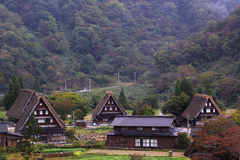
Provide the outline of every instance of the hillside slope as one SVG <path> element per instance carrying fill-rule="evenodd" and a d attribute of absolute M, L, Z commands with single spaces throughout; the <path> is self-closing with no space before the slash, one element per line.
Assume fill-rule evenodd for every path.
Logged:
<path fill-rule="evenodd" d="M 225 16 L 228 11 L 236 7 L 240 3 L 236 0 L 222 1 L 208 0 L 180 0 L 176 1 L 168 0 L 150 0 L 146 1 L 126 0 L 76 0 L 72 1 L 62 0 L 6 0 L 0 2 L 1 21 L 0 26 L 0 35 L 1 44 L 0 68 L 4 75 L 4 83 L 1 83 L 2 93 L 6 90 L 8 80 L 13 73 L 19 76 L 22 76 L 25 82 L 26 88 L 31 88 L 37 76 L 44 92 L 58 89 L 66 81 L 72 78 L 91 75 L 108 75 L 112 80 L 118 72 L 121 73 L 121 81 L 132 81 L 135 71 L 138 79 L 147 71 L 154 68 L 154 54 L 169 45 L 185 38 L 193 32 L 201 31 L 210 21 L 221 19 Z M 100 83 L 104 78 L 94 76 L 96 83 Z M 224 8 L 225 13 L 217 11 L 220 7 Z"/>

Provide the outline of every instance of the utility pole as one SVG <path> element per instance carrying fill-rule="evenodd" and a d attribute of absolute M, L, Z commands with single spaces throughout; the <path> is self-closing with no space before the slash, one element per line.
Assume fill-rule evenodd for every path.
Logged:
<path fill-rule="evenodd" d="M 119 83 L 119 71 L 118 73 L 118 85 Z"/>
<path fill-rule="evenodd" d="M 88 83 L 89 81 L 89 87 L 88 89 L 90 92 L 91 88 L 91 79 L 89 77 Z"/>
<path fill-rule="evenodd" d="M 134 82 L 136 82 L 136 72 L 134 72 Z"/>
<path fill-rule="evenodd" d="M 66 86 L 66 82 L 65 80 L 65 85 L 64 90 L 66 93 L 67 87 Z"/>

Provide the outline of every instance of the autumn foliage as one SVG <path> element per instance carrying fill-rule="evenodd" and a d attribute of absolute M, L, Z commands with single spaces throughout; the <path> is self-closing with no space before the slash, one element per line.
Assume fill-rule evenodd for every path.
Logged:
<path fill-rule="evenodd" d="M 221 157 L 225 160 L 226 159 L 227 160 L 234 157 L 238 155 L 240 150 L 240 129 L 233 121 L 231 117 L 223 115 L 222 115 L 206 121 L 205 125 L 202 130 L 197 132 L 197 135 L 195 139 L 194 137 L 195 149 L 196 149 L 198 153 L 202 153 L 201 156 L 199 154 L 199 158 L 203 155 L 211 153 L 215 156 L 217 156 Z"/>

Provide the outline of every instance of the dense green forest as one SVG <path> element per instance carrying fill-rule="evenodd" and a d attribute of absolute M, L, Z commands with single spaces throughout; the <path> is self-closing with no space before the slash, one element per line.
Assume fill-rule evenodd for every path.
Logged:
<path fill-rule="evenodd" d="M 116 80 L 119 72 L 121 76 L 121 82 L 132 82 L 136 78 L 138 84 L 154 84 L 154 94 L 164 94 L 165 100 L 171 95 L 174 83 L 178 78 L 188 77 L 195 88 L 204 86 L 206 80 L 210 80 L 213 89 L 216 94 L 224 103 L 228 102 L 232 105 L 237 102 L 240 64 L 238 63 L 239 15 L 240 9 L 235 7 L 240 4 L 239 0 L 110 0 L 0 0 L 0 70 L 4 75 L 4 81 L 0 83 L 1 92 L 6 92 L 8 81 L 13 74 L 23 77 L 25 88 L 33 89 L 36 79 L 39 80 L 41 92 L 48 93 L 63 88 L 66 84 L 78 90 L 86 84 L 86 79 L 90 78 L 95 86 L 107 86 Z"/>

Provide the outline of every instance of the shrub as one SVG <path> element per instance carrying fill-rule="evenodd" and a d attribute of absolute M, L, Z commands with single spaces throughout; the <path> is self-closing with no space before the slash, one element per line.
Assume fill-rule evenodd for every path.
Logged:
<path fill-rule="evenodd" d="M 138 153 L 136 153 L 128 155 L 130 156 L 130 160 L 143 160 L 143 156 L 144 158 L 145 154 L 142 155 Z"/>

